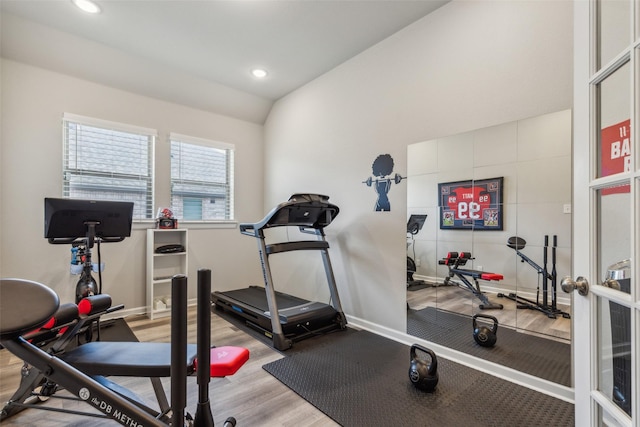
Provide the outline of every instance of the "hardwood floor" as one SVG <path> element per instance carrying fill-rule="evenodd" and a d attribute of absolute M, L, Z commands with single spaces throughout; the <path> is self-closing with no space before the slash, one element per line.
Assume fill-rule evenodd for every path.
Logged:
<path fill-rule="evenodd" d="M 500 298 L 494 294 L 486 293 L 491 302 L 503 304 L 503 310 L 480 310 L 478 306 L 480 302 L 470 291 L 457 286 L 438 286 L 436 287 L 429 287 L 413 291 L 407 291 L 407 303 L 410 308 L 417 310 L 430 306 L 445 310 L 470 316 L 480 312 L 491 315 L 497 318 L 500 326 L 516 329 L 522 332 L 539 335 L 549 338 L 566 341 L 571 339 L 571 319 L 558 315 L 554 320 L 537 310 L 527 309 L 517 309 L 515 302 L 505 298 Z M 559 310 L 570 313 L 570 307 L 563 305 L 557 305 Z"/>
<path fill-rule="evenodd" d="M 288 426 L 331 427 L 337 424 L 262 369 L 263 365 L 284 356 L 212 313 L 212 344 L 238 346 L 248 348 L 250 352 L 250 359 L 235 375 L 224 378 L 212 378 L 209 386 L 212 411 L 216 425 L 222 425 L 225 419 L 231 416 L 237 419 L 237 426 Z M 109 426 L 120 425 L 114 421 L 33 409 L 27 409 L 3 422 L 1 426 L 44 426 L 48 427 L 79 426 Z M 170 326 L 169 318 L 150 320 L 143 316 L 126 318 L 127 322 L 140 341 L 159 342 L 169 342 Z M 18 387 L 22 362 L 3 348 L 0 352 L 0 400 L 3 406 Z M 110 378 L 116 382 L 132 390 L 145 399 L 150 406 L 157 408 L 150 381 L 143 378 Z M 74 401 L 51 398 L 45 403 L 49 406 L 76 410 L 91 411 L 89 405 Z M 194 415 L 198 395 L 196 377 L 188 377 L 187 411 Z M 195 316 L 195 307 L 189 310 L 188 342 L 196 343 Z M 166 392 L 170 391 L 170 379 L 163 380 Z M 56 394 L 62 396 L 71 396 L 64 391 Z"/>

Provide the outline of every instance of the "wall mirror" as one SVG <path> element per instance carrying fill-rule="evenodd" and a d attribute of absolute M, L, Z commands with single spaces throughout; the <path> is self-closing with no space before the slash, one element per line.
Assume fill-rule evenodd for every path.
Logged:
<path fill-rule="evenodd" d="M 560 280 L 571 273 L 571 110 L 566 110 L 413 144 L 408 146 L 407 197 L 407 333 L 562 385 L 571 386 L 571 299 L 561 290 Z M 496 341 L 492 347 L 482 340 L 486 332 L 495 335 Z"/>

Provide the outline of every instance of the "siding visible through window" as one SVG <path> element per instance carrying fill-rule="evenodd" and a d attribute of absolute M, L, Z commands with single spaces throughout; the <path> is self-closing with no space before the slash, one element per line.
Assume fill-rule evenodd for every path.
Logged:
<path fill-rule="evenodd" d="M 233 205 L 234 145 L 176 134 L 171 134 L 171 209 L 177 218 L 185 220 L 233 220 Z"/>
<path fill-rule="evenodd" d="M 183 200 L 183 220 L 201 220 L 203 215 L 202 199 L 198 199 L 194 198 L 184 197 Z"/>
<path fill-rule="evenodd" d="M 157 133 L 155 130 L 64 113 L 63 122 L 63 197 L 78 199 L 126 201 L 134 202 L 134 219 L 149 219 L 153 217 L 153 166 L 154 144 Z"/>

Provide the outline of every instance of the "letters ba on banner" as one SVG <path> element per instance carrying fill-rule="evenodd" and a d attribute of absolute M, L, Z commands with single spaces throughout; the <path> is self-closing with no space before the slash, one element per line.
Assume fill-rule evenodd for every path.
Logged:
<path fill-rule="evenodd" d="M 631 157 L 630 120 L 626 120 L 617 124 L 601 129 L 600 172 L 600 176 L 603 177 L 619 173 L 630 171 Z M 616 186 L 602 189 L 602 195 L 621 193 L 630 193 L 630 184 L 624 184 Z"/>
<path fill-rule="evenodd" d="M 503 230 L 503 177 L 487 179 L 462 181 L 438 184 L 440 219 L 440 229 L 498 230 Z"/>

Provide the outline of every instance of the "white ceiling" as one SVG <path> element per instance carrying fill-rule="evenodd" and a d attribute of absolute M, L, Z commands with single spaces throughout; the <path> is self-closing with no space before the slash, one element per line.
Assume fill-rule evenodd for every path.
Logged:
<path fill-rule="evenodd" d="M 77 9 L 69 0 L 0 0 L 2 25 L 2 56 L 52 69 L 140 93 L 261 123 L 273 102 L 440 7 L 450 0 L 277 0 L 95 0 L 103 10 L 99 15 L 90 15 Z M 229 99 L 231 111 L 223 111 L 195 97 L 209 94 Z M 270 73 L 264 80 L 258 80 L 249 74 L 253 67 L 263 67 Z M 161 88 L 168 80 L 182 88 Z M 192 86 L 197 93 L 183 94 Z"/>

